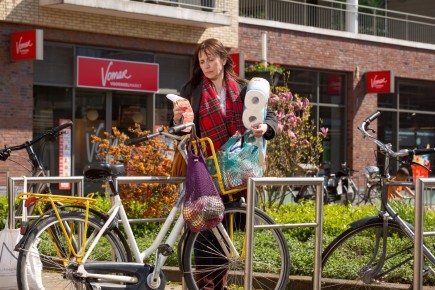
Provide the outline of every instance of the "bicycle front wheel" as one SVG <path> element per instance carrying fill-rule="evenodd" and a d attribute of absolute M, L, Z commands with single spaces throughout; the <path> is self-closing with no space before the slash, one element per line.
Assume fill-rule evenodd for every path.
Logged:
<path fill-rule="evenodd" d="M 226 208 L 223 223 L 240 257 L 225 254 L 217 239 L 210 230 L 197 233 L 190 232 L 186 237 L 182 262 L 185 280 L 188 289 L 193 290 L 209 287 L 216 289 L 221 289 L 225 286 L 229 289 L 243 289 L 244 283 L 245 255 L 244 248 L 246 212 L 246 207 L 241 206 Z M 290 258 L 286 240 L 280 229 L 260 229 L 255 231 L 253 250 L 252 256 L 253 260 L 253 289 L 283 289 L 287 286 L 290 269 Z M 272 219 L 260 210 L 255 209 L 255 225 L 262 225 L 275 224 Z M 229 249 L 228 245 L 224 246 Z"/>
<path fill-rule="evenodd" d="M 61 222 L 54 216 L 50 216 L 40 221 L 31 231 L 26 241 L 19 250 L 17 269 L 18 288 L 23 290 L 34 289 L 85 289 L 85 281 L 76 275 L 77 262 L 73 252 L 80 253 L 89 247 L 96 235 L 102 229 L 103 221 L 94 217 L 89 217 L 87 225 L 85 249 L 83 249 L 82 240 L 84 236 L 85 216 L 82 212 L 63 212 L 61 215 Z M 114 231 L 106 231 L 98 242 L 97 245 L 88 259 L 89 262 L 94 261 L 120 261 L 127 262 L 129 255 L 126 246 Z M 67 230 L 68 236 L 60 229 L 62 224 Z M 70 247 L 67 241 L 67 236 L 72 240 L 72 246 Z"/>
<path fill-rule="evenodd" d="M 413 276 L 413 246 L 412 242 L 405 234 L 396 222 L 389 220 L 386 236 L 386 242 L 385 257 L 382 257 L 384 252 L 383 248 L 384 244 L 383 233 L 383 223 L 381 219 L 377 219 L 347 230 L 330 243 L 323 253 L 322 258 L 321 289 L 371 289 L 370 286 L 381 287 L 378 289 L 390 289 L 394 287 L 389 283 L 394 283 L 409 284 Z"/>

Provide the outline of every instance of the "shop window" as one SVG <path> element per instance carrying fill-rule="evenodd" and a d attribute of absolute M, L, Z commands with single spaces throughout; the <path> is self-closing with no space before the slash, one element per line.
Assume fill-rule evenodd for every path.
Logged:
<path fill-rule="evenodd" d="M 74 73 L 73 64 L 73 48 L 71 47 L 61 46 L 53 44 L 48 44 L 44 46 L 44 60 L 41 61 L 37 60 L 35 61 L 34 72 L 34 83 L 37 84 L 45 85 L 49 84 L 54 85 L 61 85 L 71 87 L 73 84 L 73 71 Z"/>
<path fill-rule="evenodd" d="M 34 105 L 33 128 L 33 133 L 34 137 L 39 136 L 46 132 L 53 127 L 59 126 L 62 119 L 72 120 L 72 90 L 69 88 L 51 87 L 43 86 L 34 86 Z M 38 143 L 35 149 L 36 153 L 40 156 L 45 167 L 49 172 L 51 176 L 57 176 L 59 173 L 59 140 L 52 140 L 46 142 Z M 56 192 L 58 188 L 58 184 L 52 184 L 51 189 Z"/>

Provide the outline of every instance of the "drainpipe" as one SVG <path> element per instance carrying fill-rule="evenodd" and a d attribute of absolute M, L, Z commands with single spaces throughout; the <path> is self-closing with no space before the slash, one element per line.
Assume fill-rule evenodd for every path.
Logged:
<path fill-rule="evenodd" d="M 358 0 L 347 0 L 346 19 L 346 31 L 357 34 L 358 32 Z"/>
<path fill-rule="evenodd" d="M 262 50 L 261 62 L 265 65 L 263 66 L 267 66 L 267 34 L 266 32 L 262 32 L 261 42 Z"/>

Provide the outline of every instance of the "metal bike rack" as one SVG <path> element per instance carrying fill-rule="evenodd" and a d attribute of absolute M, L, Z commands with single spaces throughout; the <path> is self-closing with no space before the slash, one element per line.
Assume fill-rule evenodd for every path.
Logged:
<path fill-rule="evenodd" d="M 16 225 L 15 220 L 20 217 L 15 216 L 15 201 L 16 197 L 15 186 L 15 182 L 19 181 L 22 182 L 26 181 L 33 183 L 77 183 L 78 185 L 77 194 L 79 197 L 83 197 L 84 191 L 84 176 L 68 177 L 61 177 L 55 176 L 57 177 L 8 177 L 8 200 L 9 204 L 8 223 L 10 229 L 14 229 Z M 23 188 L 23 192 L 27 192 L 27 188 Z"/>
<path fill-rule="evenodd" d="M 423 236 L 433 234 L 428 232 L 423 232 L 423 213 L 424 209 L 423 202 L 423 197 L 424 189 L 430 187 L 435 187 L 435 178 L 418 178 L 415 187 L 416 191 L 415 198 L 415 214 L 414 237 L 414 273 L 414 277 L 413 289 L 422 289 L 423 283 L 423 253 L 422 249 L 423 245 Z"/>
<path fill-rule="evenodd" d="M 302 178 L 298 177 L 286 178 L 278 178 L 266 177 L 264 178 L 250 178 L 248 182 L 247 191 L 247 208 L 246 245 L 244 289 L 253 289 L 252 280 L 252 255 L 254 235 L 253 234 L 254 229 L 286 228 L 307 227 L 315 227 L 315 241 L 313 282 L 313 290 L 320 290 L 321 266 L 323 219 L 323 197 L 322 190 L 324 178 L 322 177 L 308 177 Z M 316 186 L 316 215 L 314 223 L 287 224 L 265 225 L 254 225 L 254 215 L 255 193 L 256 187 L 263 185 L 312 185 Z"/>

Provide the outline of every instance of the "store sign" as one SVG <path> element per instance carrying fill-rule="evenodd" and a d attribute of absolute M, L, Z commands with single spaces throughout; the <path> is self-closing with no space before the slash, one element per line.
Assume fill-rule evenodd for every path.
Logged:
<path fill-rule="evenodd" d="M 158 88 L 159 64 L 137 62 L 85 57 L 79 56 L 77 59 L 77 87 L 97 88 L 119 90 L 151 92 L 157 92 Z"/>
<path fill-rule="evenodd" d="M 11 56 L 13 61 L 26 60 L 43 60 L 43 30 L 37 29 L 29 31 L 17 32 L 12 34 L 12 51 Z"/>
<path fill-rule="evenodd" d="M 374 72 L 367 72 L 367 93 L 393 93 L 394 91 L 394 75 L 392 71 L 376 71 Z"/>

